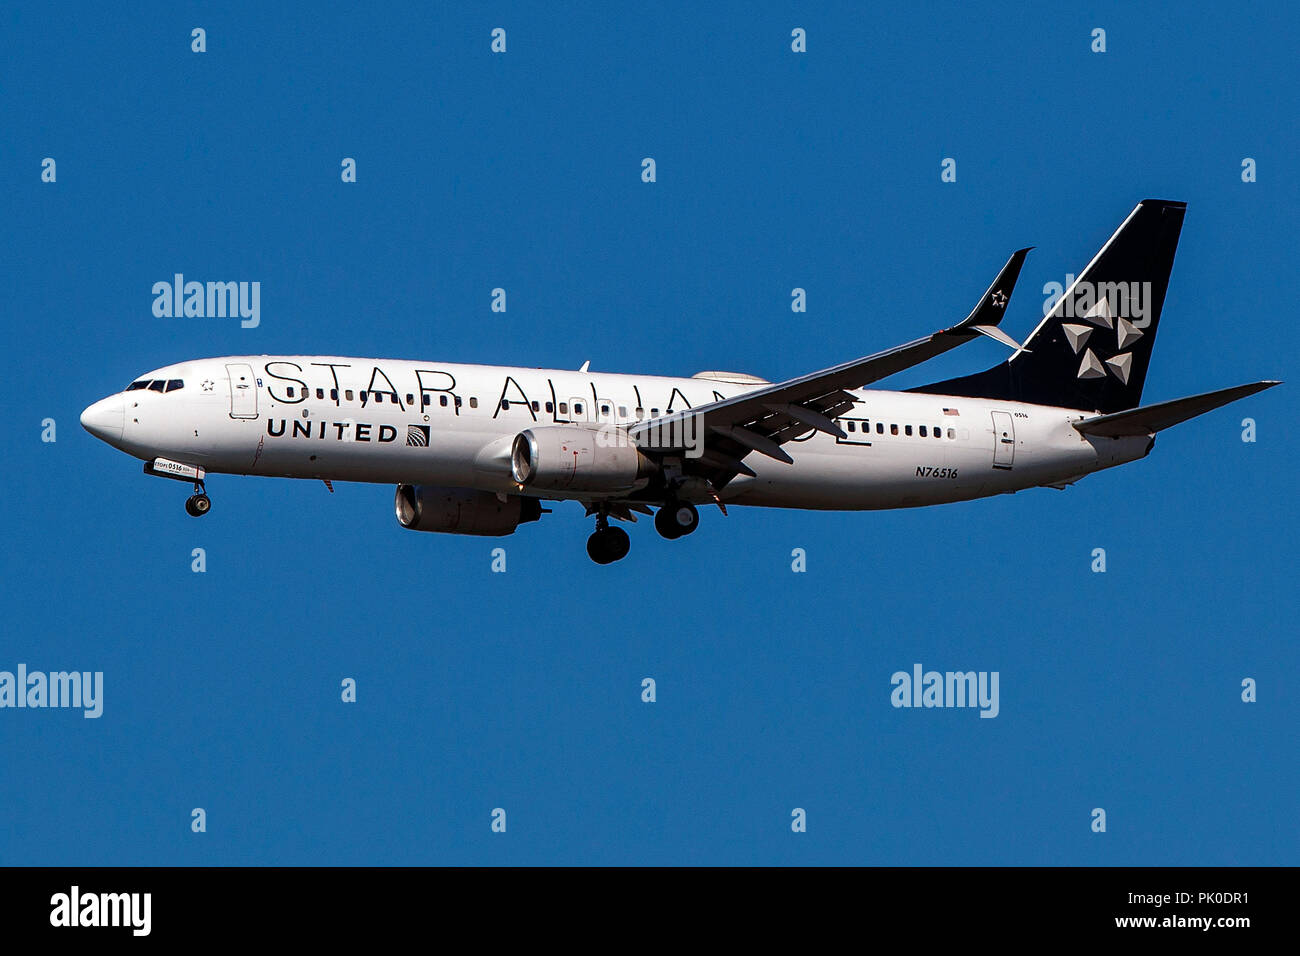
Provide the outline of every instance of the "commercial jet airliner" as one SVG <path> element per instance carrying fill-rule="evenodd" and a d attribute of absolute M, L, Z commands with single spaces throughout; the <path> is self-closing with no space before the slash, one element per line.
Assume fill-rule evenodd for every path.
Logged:
<path fill-rule="evenodd" d="M 707 372 L 680 378 L 551 369 L 300 355 L 223 357 L 182 362 L 143 375 L 84 411 L 81 424 L 97 438 L 144 461 L 145 473 L 193 483 L 186 511 L 198 517 L 211 509 L 204 480 L 217 473 L 396 484 L 396 519 L 407 529 L 500 537 L 545 514 L 544 500 L 577 500 L 596 521 L 586 549 L 595 562 L 606 565 L 627 555 L 630 537 L 610 520 L 652 515 L 659 534 L 673 540 L 694 531 L 703 505 L 837 510 L 892 509 L 962 501 L 1040 486 L 1062 489 L 1089 474 L 1147 456 L 1159 431 L 1279 383 L 1263 381 L 1139 407 L 1185 211 L 1182 202 L 1146 200 L 1138 204 L 1021 346 L 998 327 L 1029 249 L 1014 253 L 965 321 L 895 348 L 776 384 L 739 373 Z M 983 372 L 896 392 L 866 387 L 983 335 L 1015 349 L 1007 360 Z"/>

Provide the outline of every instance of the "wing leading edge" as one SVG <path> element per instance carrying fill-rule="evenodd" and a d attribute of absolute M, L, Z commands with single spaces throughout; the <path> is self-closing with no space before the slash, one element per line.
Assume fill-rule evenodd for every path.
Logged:
<path fill-rule="evenodd" d="M 855 402 L 847 390 L 859 388 L 926 361 L 984 334 L 1002 341 L 1008 339 L 998 328 L 1029 248 L 1014 252 L 967 318 L 952 327 L 878 353 L 703 406 L 641 422 L 628 429 L 637 440 L 663 434 L 687 434 L 680 424 L 691 418 L 696 426 L 693 433 L 703 435 L 703 455 L 686 463 L 688 473 L 700 474 L 719 489 L 739 473 L 754 474 L 742 461 L 752 451 L 789 463 L 793 459 L 779 446 L 812 430 L 844 437 L 833 420 L 851 409 Z"/>

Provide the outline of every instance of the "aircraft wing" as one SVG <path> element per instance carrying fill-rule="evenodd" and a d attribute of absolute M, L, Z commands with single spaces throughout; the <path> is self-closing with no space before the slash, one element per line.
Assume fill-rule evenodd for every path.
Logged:
<path fill-rule="evenodd" d="M 954 326 L 888 350 L 702 406 L 638 423 L 628 430 L 633 437 L 651 441 L 652 447 L 663 449 L 654 439 L 666 435 L 696 434 L 703 444 L 703 456 L 685 460 L 688 473 L 702 475 L 719 490 L 738 473 L 754 474 L 742 459 L 754 451 L 787 463 L 794 459 L 779 446 L 814 429 L 844 438 L 844 434 L 833 420 L 851 409 L 855 403 L 846 390 L 862 387 L 921 363 L 984 334 L 1012 345 L 1017 345 L 997 329 L 1029 248 L 1013 254 L 967 318 Z M 694 419 L 690 430 L 681 426 L 688 419 Z"/>

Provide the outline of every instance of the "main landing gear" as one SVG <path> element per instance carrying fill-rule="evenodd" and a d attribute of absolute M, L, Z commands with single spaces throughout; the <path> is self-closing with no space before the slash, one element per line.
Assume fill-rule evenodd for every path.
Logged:
<path fill-rule="evenodd" d="M 623 529 L 609 526 L 607 513 L 603 510 L 598 514 L 596 530 L 590 536 L 587 543 L 587 551 L 592 560 L 599 564 L 609 564 L 626 556 L 630 548 L 630 538 Z"/>
<path fill-rule="evenodd" d="M 185 509 L 188 514 L 194 517 L 200 517 L 208 513 L 211 507 L 211 501 L 205 490 L 202 482 L 195 482 L 195 494 L 188 498 L 185 504 Z"/>
<path fill-rule="evenodd" d="M 587 543 L 587 551 L 592 560 L 603 565 L 612 563 L 626 556 L 630 548 L 630 539 L 624 530 L 609 524 L 610 505 L 605 504 L 591 506 L 597 517 L 596 529 L 590 536 Z M 671 540 L 682 537 L 694 531 L 699 525 L 699 513 L 693 503 L 671 500 L 660 507 L 654 518 L 655 527 L 663 537 Z M 648 513 L 649 509 L 639 504 L 636 509 Z M 626 517 L 631 513 L 628 509 L 618 512 Z"/>
<path fill-rule="evenodd" d="M 662 537 L 671 540 L 690 534 L 699 526 L 699 513 L 692 503 L 669 500 L 656 514 L 654 520 L 655 528 Z"/>

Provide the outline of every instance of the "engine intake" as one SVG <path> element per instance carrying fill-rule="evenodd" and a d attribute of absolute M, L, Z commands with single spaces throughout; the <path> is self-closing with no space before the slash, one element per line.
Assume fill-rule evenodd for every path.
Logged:
<path fill-rule="evenodd" d="M 397 486 L 395 500 L 396 517 L 401 526 L 411 530 L 485 536 L 502 536 L 512 534 L 519 524 L 538 520 L 542 512 L 540 499 L 510 494 L 503 503 L 495 493 L 459 488 L 402 484 Z"/>
<path fill-rule="evenodd" d="M 547 426 L 535 429 L 527 429 L 517 435 L 512 446 L 511 463 L 512 476 L 519 485 L 548 491 L 620 494 L 643 487 L 657 467 L 624 433 L 615 429 L 566 426 Z"/>

